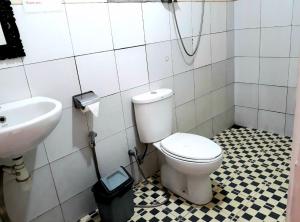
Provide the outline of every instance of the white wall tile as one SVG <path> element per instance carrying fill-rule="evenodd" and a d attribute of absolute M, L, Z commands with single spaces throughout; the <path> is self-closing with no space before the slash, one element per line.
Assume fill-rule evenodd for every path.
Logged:
<path fill-rule="evenodd" d="M 151 152 L 148 156 L 147 154 L 144 161 L 141 165 L 141 167 L 146 177 L 148 177 L 156 173 L 159 169 L 158 158 L 157 151 L 153 151 L 155 152 Z M 141 174 L 140 173 L 136 162 L 134 162 L 126 167 L 126 169 L 131 175 L 134 179 L 136 183 L 140 182 L 144 180 Z"/>
<path fill-rule="evenodd" d="M 212 61 L 211 54 L 211 39 L 210 35 L 203 35 L 205 36 L 201 36 L 200 43 L 199 47 L 196 53 L 196 55 L 194 61 L 194 68 L 197 68 L 211 64 L 211 59 Z M 194 37 L 193 40 L 194 44 L 193 45 L 194 50 L 195 50 L 197 39 L 198 41 L 199 35 L 198 37 Z"/>
<path fill-rule="evenodd" d="M 20 58 L 14 58 L 16 59 L 11 59 L 1 60 L 0 63 L 0 69 L 2 69 L 14 67 L 23 65 L 22 59 Z"/>
<path fill-rule="evenodd" d="M 128 149 L 137 149 L 139 153 L 144 153 L 145 149 L 145 144 L 141 143 L 140 141 L 136 127 L 131 127 L 127 129 L 126 130 L 126 135 L 128 143 Z M 154 150 L 153 148 L 154 148 L 153 146 L 149 146 L 148 153 Z M 132 160 L 134 161 L 134 157 Z"/>
<path fill-rule="evenodd" d="M 287 136 L 292 137 L 293 135 L 294 119 L 294 115 L 286 115 L 286 119 L 285 132 L 285 136 Z"/>
<path fill-rule="evenodd" d="M 191 71 L 187 72 L 174 76 L 174 84 L 175 100 L 176 106 L 183 104 L 193 99 L 194 99 L 194 82 L 193 73 L 194 72 Z"/>
<path fill-rule="evenodd" d="M 235 63 L 234 58 L 229 59 L 227 60 L 226 73 L 226 84 L 230 84 L 234 82 L 235 80 Z"/>
<path fill-rule="evenodd" d="M 227 38 L 226 36 L 227 52 L 227 58 L 234 58 L 235 54 L 234 56 L 234 52 L 235 48 L 234 50 L 235 45 L 234 38 L 234 31 L 232 30 L 226 32 Z"/>
<path fill-rule="evenodd" d="M 212 79 L 211 66 L 207 66 L 197 69 L 194 70 L 194 74 L 195 92 L 195 97 L 197 98 L 201 96 L 210 92 L 212 87 Z"/>
<path fill-rule="evenodd" d="M 61 58 L 73 56 L 73 52 L 68 26 L 65 10 L 63 5 L 61 5 L 61 8 L 57 11 L 49 13 L 26 13 L 21 5 L 15 5 L 13 7 L 18 27 L 24 48 L 26 53 L 26 57 L 24 57 L 24 63 L 26 64 Z"/>
<path fill-rule="evenodd" d="M 228 109 L 229 103 L 228 92 L 226 87 L 224 87 L 222 88 L 217 90 L 212 93 L 212 113 L 213 117 L 214 117 L 222 113 Z"/>
<path fill-rule="evenodd" d="M 159 43 L 146 45 L 147 60 L 149 73 L 149 78 L 150 82 L 151 82 L 162 79 L 173 75 L 172 65 L 171 43 L 172 42 L 168 41 L 166 41 L 168 42 L 163 42 Z"/>
<path fill-rule="evenodd" d="M 211 32 L 213 33 L 226 31 L 227 12 L 226 3 L 227 2 L 212 2 L 211 5 Z"/>
<path fill-rule="evenodd" d="M 80 149 L 88 146 L 88 130 L 87 125 L 86 118 L 83 113 L 73 108 L 69 108 L 64 110 L 61 119 L 57 126 L 51 134 L 44 141 L 49 161 L 51 162 L 58 159 L 63 157 Z"/>
<path fill-rule="evenodd" d="M 172 133 L 174 133 L 178 131 L 177 123 L 176 110 L 174 107 L 173 112 L 172 116 L 173 114 L 172 119 Z"/>
<path fill-rule="evenodd" d="M 275 27 L 271 28 L 263 28 L 261 31 L 261 46 L 260 53 L 261 51 L 261 56 L 268 57 L 289 57 L 290 47 L 290 41 L 291 27 Z"/>
<path fill-rule="evenodd" d="M 42 215 L 38 217 L 31 221 L 32 222 L 54 222 L 52 221 L 59 222 L 65 222 L 65 220 L 64 220 L 60 206 L 58 206 L 48 211 Z"/>
<path fill-rule="evenodd" d="M 258 111 L 259 110 L 250 108 L 235 106 L 235 120 L 234 118 L 235 124 L 242 126 L 253 128 L 257 128 L 258 112 Z"/>
<path fill-rule="evenodd" d="M 141 166 L 143 171 L 144 171 L 145 176 L 148 177 L 155 174 L 156 173 L 160 170 L 160 167 L 158 163 L 158 151 L 154 150 L 156 151 L 149 153 L 146 157 L 144 162 Z"/>
<path fill-rule="evenodd" d="M 110 50 L 114 48 L 113 47 L 108 8 L 108 4 L 95 3 L 91 4 L 81 3 L 83 4 L 66 4 L 66 9 L 69 25 L 73 46 L 75 55 L 85 54 L 90 53 Z"/>
<path fill-rule="evenodd" d="M 226 94 L 227 96 L 226 100 L 227 104 L 226 110 L 230 109 L 228 108 L 233 108 L 234 104 L 234 95 L 235 89 L 234 84 L 230 84 L 225 86 L 226 90 Z"/>
<path fill-rule="evenodd" d="M 26 77 L 23 67 L 15 67 L 11 68 L 5 69 L 0 70 L 1 81 L 0 82 L 0 104 L 28 98 L 31 96 Z"/>
<path fill-rule="evenodd" d="M 274 112 L 260 110 L 258 114 L 258 128 L 264 130 L 271 132 L 281 134 L 279 135 L 284 135 L 285 115 L 285 114 Z"/>
<path fill-rule="evenodd" d="M 297 86 L 298 78 L 300 70 L 299 63 L 299 58 L 290 58 L 289 76 L 288 81 L 288 86 L 291 87 L 295 87 Z"/>
<path fill-rule="evenodd" d="M 164 88 L 172 89 L 174 92 L 174 84 L 173 77 L 169 77 L 155 82 L 150 83 L 150 89 L 152 90 Z"/>
<path fill-rule="evenodd" d="M 186 103 L 183 105 L 176 108 L 177 125 L 179 133 L 180 132 L 186 132 L 194 128 L 195 128 L 196 124 L 195 106 L 195 102 L 193 101 Z"/>
<path fill-rule="evenodd" d="M 211 94 L 207 94 L 207 95 L 201 97 L 195 100 L 196 112 L 196 121 L 197 125 L 201 124 L 205 122 L 211 118 L 212 116 L 212 105 Z"/>
<path fill-rule="evenodd" d="M 220 88 L 226 85 L 226 71 L 227 61 L 223 61 L 216 63 L 212 64 L 212 90 L 215 90 Z"/>
<path fill-rule="evenodd" d="M 111 137 L 105 139 L 96 144 L 96 149 L 97 157 L 99 165 L 99 169 L 102 176 L 106 176 L 110 174 L 116 169 L 121 166 L 127 166 L 130 162 L 128 154 L 128 146 L 127 142 L 126 133 L 127 132 L 123 131 L 122 132 L 115 135 Z"/>
<path fill-rule="evenodd" d="M 234 90 L 235 96 L 235 105 L 247 107 L 256 108 L 258 107 L 258 85 L 254 84 L 235 83 L 235 92 Z"/>
<path fill-rule="evenodd" d="M 227 19 L 226 17 L 227 21 L 227 30 L 233 30 L 234 28 L 234 1 L 229 1 L 231 2 L 227 2 Z"/>
<path fill-rule="evenodd" d="M 261 3 L 261 26 L 264 27 L 282 26 L 286 26 L 291 25 L 292 18 L 293 4 L 293 0 L 287 0 L 283 2 L 280 0 L 262 0 Z"/>
<path fill-rule="evenodd" d="M 83 92 L 94 91 L 97 95 L 101 97 L 109 95 L 115 93 L 119 91 L 119 84 L 117 71 L 114 54 L 113 50 L 108 52 L 98 53 L 76 57 L 76 62 L 80 80 Z"/>
<path fill-rule="evenodd" d="M 212 120 L 209 120 L 204 123 L 198 126 L 194 129 L 191 132 L 191 133 L 206 137 L 207 138 L 211 138 L 213 137 Z"/>
<path fill-rule="evenodd" d="M 67 58 L 65 59 L 52 61 L 34 64 L 25 66 L 26 73 L 28 78 L 29 85 L 31 90 L 32 96 L 44 96 L 56 99 L 62 102 L 63 108 L 72 107 L 72 96 L 77 94 L 80 92 L 79 85 L 77 77 L 75 62 L 73 58 Z"/>
<path fill-rule="evenodd" d="M 260 85 L 259 88 L 259 108 L 261 109 L 279 112 L 285 112 L 286 108 L 286 103 L 287 89 L 284 87 L 268 86 L 264 85 Z"/>
<path fill-rule="evenodd" d="M 300 26 L 293 26 L 292 28 L 291 45 L 291 49 L 290 56 L 293 57 L 300 57 Z"/>
<path fill-rule="evenodd" d="M 202 16 L 202 2 L 192 2 L 192 22 L 193 36 L 198 36 L 200 31 L 201 20 Z M 208 34 L 210 33 L 211 9 L 210 3 L 208 2 L 203 2 L 204 4 L 204 18 L 202 26 L 202 30 L 201 35 Z"/>
<path fill-rule="evenodd" d="M 260 8 L 261 0 L 252 0 L 250 5 L 248 0 L 239 0 L 234 3 L 234 17 L 235 27 L 236 29 L 251 28 L 256 28 L 260 26 Z"/>
<path fill-rule="evenodd" d="M 87 3 L 85 2 L 90 3 L 103 2 L 107 2 L 107 0 L 62 0 L 66 3 L 84 3 L 82 2 Z"/>
<path fill-rule="evenodd" d="M 96 182 L 96 175 L 94 165 L 90 148 L 85 148 L 63 158 L 51 163 L 51 167 L 54 180 L 57 192 L 59 197 L 60 203 L 61 203 L 69 199 L 75 195 L 85 190 L 91 186 Z"/>
<path fill-rule="evenodd" d="M 287 108 L 286 112 L 289 114 L 294 114 L 296 106 L 296 88 L 288 88 L 287 99 Z"/>
<path fill-rule="evenodd" d="M 262 84 L 272 85 L 281 86 L 287 86 L 289 70 L 289 59 L 287 58 L 261 58 L 260 61 L 260 81 L 258 81 Z"/>
<path fill-rule="evenodd" d="M 211 39 L 212 57 L 212 63 L 218 62 L 226 59 L 227 57 L 227 36 L 225 32 L 221 33 L 219 33 L 211 35 Z"/>
<path fill-rule="evenodd" d="M 149 91 L 149 85 L 144 85 L 127 91 L 121 92 L 122 101 L 123 107 L 124 117 L 126 129 L 127 128 L 134 125 L 135 125 L 135 120 L 133 106 L 132 101 L 132 97 L 146 92 Z"/>
<path fill-rule="evenodd" d="M 126 90 L 145 84 L 149 82 L 148 77 L 148 76 L 145 47 L 144 46 L 140 47 L 137 47 L 120 50 L 119 50 L 115 52 L 116 56 L 116 60 L 119 78 L 120 86 L 121 91 Z"/>
<path fill-rule="evenodd" d="M 24 154 L 24 160 L 26 167 L 29 171 L 32 171 L 44 166 L 48 164 L 47 154 L 46 153 L 45 148 L 43 143 L 39 144 L 36 148 L 29 151 Z"/>
<path fill-rule="evenodd" d="M 296 0 L 294 2 L 293 11 L 293 15 L 292 24 L 295 25 L 300 25 L 300 13 L 299 15 L 300 7 L 300 1 Z"/>
<path fill-rule="evenodd" d="M 142 5 L 143 13 L 143 17 L 145 33 L 145 39 L 146 43 L 151 43 L 163 41 L 170 40 L 170 23 L 169 19 L 170 19 L 169 5 L 164 3 L 158 2 L 149 2 L 147 3 L 143 3 Z"/>
<path fill-rule="evenodd" d="M 117 48 L 121 48 L 141 45 L 145 43 L 144 37 L 142 12 L 141 3 L 110 3 L 109 8 L 112 30 L 113 39 L 114 47 Z"/>
<path fill-rule="evenodd" d="M 236 82 L 253 83 L 258 83 L 259 77 L 259 58 L 249 57 L 236 57 L 235 60 L 235 80 Z"/>
<path fill-rule="evenodd" d="M 96 209 L 97 207 L 94 198 L 93 194 L 90 188 L 89 188 L 84 191 L 73 197 L 62 204 L 62 209 L 64 217 L 66 222 L 72 222 L 77 221 L 81 218 L 85 216 Z"/>
<path fill-rule="evenodd" d="M 233 125 L 234 121 L 234 110 L 233 108 L 229 110 L 225 112 L 224 112 L 217 116 L 213 118 L 213 131 L 214 135 L 215 135 L 221 132 L 226 129 L 230 128 Z"/>
<path fill-rule="evenodd" d="M 175 5 L 175 12 L 177 17 L 178 25 L 182 38 L 191 37 L 193 33 L 192 24 L 192 3 L 190 2 L 176 2 Z M 179 37 L 175 24 L 174 11 L 172 6 L 170 5 L 171 10 L 170 17 L 171 39 L 178 39 Z"/>
<path fill-rule="evenodd" d="M 258 29 L 245 29 L 243 30 L 236 30 L 234 31 L 235 37 L 234 36 L 235 50 L 235 56 L 259 56 L 260 32 L 260 30 Z"/>
<path fill-rule="evenodd" d="M 90 117 L 90 122 L 92 122 L 90 125 L 95 132 L 97 132 L 98 136 L 97 135 L 96 141 L 98 141 L 104 138 L 108 137 L 121 131 L 125 129 L 125 125 L 124 121 L 122 105 L 121 98 L 120 94 L 115 94 L 110 96 L 102 98 L 101 97 L 99 108 L 99 116 L 94 118 L 91 114 Z"/>
<path fill-rule="evenodd" d="M 192 68 L 193 70 L 193 65 L 194 59 L 186 55 L 180 41 L 178 40 L 172 40 L 171 45 L 172 43 L 172 54 L 173 70 L 174 74 L 176 74 L 191 70 Z M 185 38 L 187 39 L 183 39 L 183 41 L 187 50 L 191 53 L 193 48 L 192 42 L 192 38 Z"/>
<path fill-rule="evenodd" d="M 8 183 L 4 184 L 4 195 L 6 207 L 9 215 L 12 221 L 25 222 L 29 221 L 35 218 L 53 208 L 58 205 L 58 199 L 56 193 L 49 166 L 47 166 L 40 168 L 32 173 L 31 180 L 24 183 L 19 183 L 14 180 L 10 180 Z"/>

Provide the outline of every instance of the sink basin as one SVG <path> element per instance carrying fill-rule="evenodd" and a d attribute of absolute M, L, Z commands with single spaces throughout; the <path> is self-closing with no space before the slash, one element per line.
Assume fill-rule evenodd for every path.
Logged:
<path fill-rule="evenodd" d="M 62 110 L 62 104 L 56 100 L 44 97 L 34 97 L 28 99 L 0 105 L 0 157 L 3 158 L 20 155 L 34 148 L 47 137 L 56 126 L 61 118 Z"/>

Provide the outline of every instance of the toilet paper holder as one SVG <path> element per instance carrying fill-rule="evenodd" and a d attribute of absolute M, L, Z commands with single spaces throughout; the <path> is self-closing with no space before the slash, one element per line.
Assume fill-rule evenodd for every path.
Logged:
<path fill-rule="evenodd" d="M 73 100 L 75 108 L 83 110 L 87 107 L 86 106 L 90 105 L 99 101 L 100 97 L 97 95 L 92 91 L 88 91 L 88 92 L 83 93 L 73 96 Z"/>

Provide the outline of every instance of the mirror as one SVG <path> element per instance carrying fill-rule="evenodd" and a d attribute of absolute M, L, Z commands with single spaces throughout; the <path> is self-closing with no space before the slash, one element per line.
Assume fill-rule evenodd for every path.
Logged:
<path fill-rule="evenodd" d="M 16 21 L 14 17 L 13 9 L 12 9 L 10 0 L 0 0 L 0 60 L 15 58 L 25 56 L 25 54 L 20 36 L 16 23 Z"/>
<path fill-rule="evenodd" d="M 6 41 L 2 28 L 1 23 L 0 26 L 0 45 L 6 45 L 7 44 Z"/>

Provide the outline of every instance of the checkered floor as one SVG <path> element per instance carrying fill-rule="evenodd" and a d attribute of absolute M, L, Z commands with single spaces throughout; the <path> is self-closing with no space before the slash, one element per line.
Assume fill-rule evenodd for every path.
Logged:
<path fill-rule="evenodd" d="M 166 222 L 171 221 L 189 221 L 193 222 L 200 221 L 285 221 L 288 184 L 289 164 L 291 149 L 291 139 L 266 132 L 247 128 L 232 128 L 222 132 L 213 138 L 214 141 L 224 148 L 224 159 L 222 165 L 215 173 L 211 175 L 214 196 L 211 202 L 203 206 L 198 206 L 190 203 L 174 194 L 170 193 L 170 198 L 167 204 L 159 207 L 142 209 L 137 207 L 131 221 L 146 222 L 144 221 L 157 222 L 162 221 Z M 159 182 L 160 178 L 157 174 L 149 179 L 153 185 L 149 184 L 145 188 L 142 184 L 138 184 L 135 188 L 135 204 L 145 204 L 161 202 L 165 199 L 163 189 Z"/>

